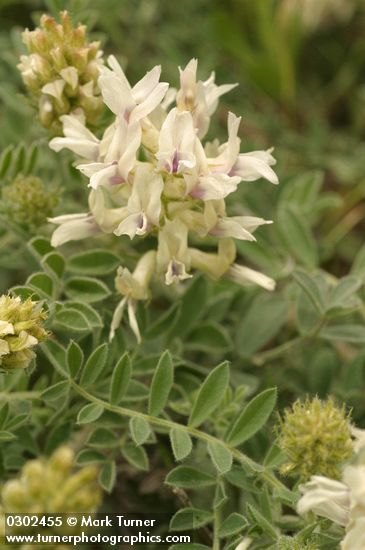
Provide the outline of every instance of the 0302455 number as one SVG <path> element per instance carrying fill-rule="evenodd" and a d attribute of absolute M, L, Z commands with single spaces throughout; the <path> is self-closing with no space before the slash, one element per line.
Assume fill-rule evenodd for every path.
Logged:
<path fill-rule="evenodd" d="M 23 514 L 19 515 L 6 514 L 6 525 L 9 527 L 35 527 L 39 526 L 50 527 L 59 527 L 63 525 L 62 516 L 33 515 L 27 515 Z"/>

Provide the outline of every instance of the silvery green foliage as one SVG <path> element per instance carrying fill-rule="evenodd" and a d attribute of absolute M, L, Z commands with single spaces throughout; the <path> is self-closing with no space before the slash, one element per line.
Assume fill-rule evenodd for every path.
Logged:
<path fill-rule="evenodd" d="M 132 273 L 139 259 L 155 245 L 155 234 L 136 239 L 108 234 L 55 248 L 51 244 L 51 226 L 39 227 L 35 236 L 0 209 L 0 250 L 1 292 L 38 301 L 47 313 L 46 328 L 52 336 L 35 347 L 37 358 L 27 369 L 0 376 L 0 480 L 15 479 L 28 459 L 51 454 L 64 443 L 74 447 L 79 467 L 96 466 L 108 509 L 119 510 L 131 502 L 136 512 L 158 511 L 172 514 L 171 531 L 193 530 L 195 539 L 187 550 L 219 549 L 236 550 L 293 547 L 330 550 L 349 539 L 361 523 L 339 523 L 325 513 L 307 515 L 299 504 L 301 477 L 284 477 L 281 472 L 287 460 L 276 444 L 279 412 L 299 398 L 333 395 L 338 403 L 352 409 L 352 422 L 364 426 L 364 304 L 365 250 L 363 246 L 363 91 L 357 74 L 363 74 L 364 63 L 355 20 L 350 20 L 348 33 L 336 26 L 329 35 L 316 31 L 309 39 L 275 15 L 276 4 L 260 0 L 254 3 L 187 1 L 179 4 L 139 1 L 136 17 L 131 18 L 126 3 L 111 0 L 103 11 L 95 0 L 73 1 L 74 23 L 87 23 L 93 39 L 102 39 L 104 51 L 115 51 L 132 82 L 137 82 L 150 66 L 163 64 L 163 78 L 177 86 L 176 65 L 186 66 L 188 58 L 200 57 L 202 79 L 216 66 L 218 82 L 244 82 L 244 97 L 233 89 L 212 121 L 209 137 L 225 140 L 226 111 L 245 112 L 243 151 L 265 150 L 274 143 L 280 187 L 254 183 L 240 186 L 225 202 L 230 216 L 252 215 L 275 221 L 271 227 L 257 228 L 256 243 L 237 240 L 237 262 L 261 271 L 278 283 L 274 291 L 240 287 L 225 279 L 213 281 L 202 273 L 182 282 L 180 287 L 165 286 L 154 278 L 147 299 L 136 299 L 133 310 L 140 337 L 140 343 L 124 318 L 110 342 L 110 328 L 125 279 L 115 286 L 115 275 L 120 266 Z M 47 147 L 50 136 L 33 122 L 34 114 L 25 100 L 16 96 L 21 86 L 15 67 L 22 48 L 18 29 L 9 32 L 9 21 L 20 27 L 24 24 L 7 11 L 6 28 L 0 22 L 0 72 L 4 85 L 1 92 L 3 125 L 0 140 L 0 192 L 16 178 L 34 176 L 45 182 L 56 194 L 63 190 L 57 215 L 83 211 L 87 202 L 87 180 L 74 168 L 75 156 L 66 151 L 56 154 Z M 356 464 L 346 465 L 346 480 L 329 480 L 323 489 L 352 485 L 347 475 L 356 469 L 355 484 L 362 471 Z M 115 118 L 106 112 L 98 128 L 92 129 L 98 139 Z M 67 2 L 48 1 L 47 8 L 54 18 Z M 204 253 L 212 253 L 212 241 L 198 242 Z M 323 485 L 311 483 L 306 501 Z"/>

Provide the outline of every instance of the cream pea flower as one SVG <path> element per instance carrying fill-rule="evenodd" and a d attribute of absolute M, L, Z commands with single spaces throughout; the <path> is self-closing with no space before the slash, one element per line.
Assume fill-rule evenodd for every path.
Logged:
<path fill-rule="evenodd" d="M 125 308 L 127 307 L 130 326 L 138 341 L 141 342 L 141 337 L 136 316 L 136 302 L 142 300 L 148 300 L 150 296 L 149 285 L 155 269 L 156 263 L 156 251 L 149 251 L 143 255 L 137 264 L 135 269 L 132 274 L 127 268 L 119 267 L 115 281 L 115 285 L 117 290 L 123 297 L 115 310 L 112 321 L 109 336 L 110 341 L 114 338 L 115 333 L 121 322 Z"/>
<path fill-rule="evenodd" d="M 81 118 L 74 114 L 61 117 L 65 137 L 53 138 L 50 143 L 50 148 L 56 151 L 66 148 L 81 156 L 89 162 L 76 164 L 76 168 L 89 178 L 89 187 L 95 189 L 101 185 L 114 185 L 127 181 L 130 172 L 135 165 L 137 152 L 141 144 L 142 131 L 139 123 L 128 124 L 124 119 L 118 117 L 114 123 L 105 130 L 102 140 L 97 139 L 85 126 Z"/>
<path fill-rule="evenodd" d="M 238 84 L 228 84 L 217 86 L 215 83 L 215 75 L 214 71 L 206 81 L 197 80 L 197 71 L 198 63 L 197 59 L 191 59 L 184 69 L 179 68 L 180 76 L 180 88 L 176 96 L 177 108 L 181 111 L 190 111 L 192 115 L 195 127 L 200 138 L 204 137 L 208 130 L 211 116 L 213 115 L 218 105 L 219 97 L 235 88 Z"/>
<path fill-rule="evenodd" d="M 156 66 L 150 71 L 132 88 L 129 83 L 125 75 L 123 70 L 114 56 L 108 56 L 108 62 L 110 69 L 105 66 L 101 67 L 101 75 L 98 81 L 104 101 L 111 111 L 122 118 L 131 123 L 142 119 L 150 114 L 162 101 L 168 89 L 168 83 L 159 82 L 161 71 L 161 66 Z"/>
<path fill-rule="evenodd" d="M 51 149 L 57 152 L 65 148 L 69 149 L 79 156 L 91 161 L 99 159 L 99 151 L 100 141 L 85 125 L 85 117 L 75 114 L 61 116 L 60 119 L 63 125 L 63 129 L 64 137 L 57 137 L 52 139 L 49 144 Z"/>
<path fill-rule="evenodd" d="M 309 482 L 299 488 L 302 494 L 297 506 L 299 514 L 304 514 L 310 511 L 322 517 L 329 519 L 335 523 L 345 527 L 346 533 L 340 545 L 341 550 L 363 550 L 365 546 L 365 467 L 362 463 L 361 454 L 358 454 L 356 463 L 345 466 L 342 477 L 342 481 L 337 481 L 321 476 L 313 476 Z"/>
<path fill-rule="evenodd" d="M 188 112 L 184 112 L 180 113 L 177 109 L 172 109 L 167 116 L 161 128 L 159 136 L 159 149 L 156 155 L 158 162 L 158 168 L 174 174 L 179 173 L 183 173 L 192 169 L 196 163 L 194 152 L 196 135 L 194 129 L 192 115 Z"/>
<path fill-rule="evenodd" d="M 114 231 L 114 234 L 119 236 L 125 234 L 132 239 L 137 235 L 140 236 L 144 235 L 154 226 L 159 226 L 159 222 L 161 211 L 161 195 L 163 188 L 163 181 L 162 176 L 154 171 L 153 166 L 146 164 L 139 164 L 135 171 L 131 193 L 126 207 L 127 215 L 125 218 Z"/>
<path fill-rule="evenodd" d="M 59 226 L 53 233 L 51 240 L 51 245 L 55 247 L 61 246 L 61 245 L 73 240 L 80 240 L 95 236 L 100 233 L 99 227 L 96 223 L 91 213 L 78 213 L 76 214 L 72 214 L 60 216 L 52 218 L 48 218 L 48 221 Z"/>
<path fill-rule="evenodd" d="M 301 515 L 311 511 L 320 516 L 325 517 L 340 525 L 346 526 L 349 518 L 349 513 L 350 501 L 348 487 L 342 482 L 330 479 L 323 476 L 312 476 L 311 480 L 299 488 L 303 495 L 299 501 L 297 506 L 298 512 Z"/>
<path fill-rule="evenodd" d="M 192 277 L 188 272 L 190 268 L 190 254 L 188 248 L 187 237 L 188 231 L 186 225 L 182 223 L 178 218 L 172 221 L 166 221 L 166 223 L 159 233 L 157 256 L 157 270 L 164 274 L 165 285 L 170 285 L 174 283 L 179 282 Z"/>
<path fill-rule="evenodd" d="M 279 182 L 272 166 L 276 163 L 271 150 L 241 154 L 238 134 L 241 118 L 228 113 L 228 140 L 220 145 L 216 140 L 209 144 L 201 143 L 209 124 L 209 119 L 215 110 L 220 96 L 232 89 L 233 85 L 216 86 L 213 73 L 207 81 L 196 80 L 197 62 L 193 59 L 180 73 L 181 88 L 177 93 L 160 80 L 161 67 L 154 67 L 135 86 L 131 86 L 116 59 L 112 56 L 108 58 L 109 67 L 101 67 L 98 83 L 104 102 L 115 115 L 115 119 L 99 139 L 87 129 L 79 113 L 63 117 L 64 137 L 52 140 L 50 146 L 56 151 L 66 147 L 81 157 L 75 166 L 86 176 L 90 188 L 88 213 L 50 219 L 58 225 L 51 242 L 56 246 L 73 239 L 90 237 L 103 233 L 112 234 L 125 240 L 123 246 L 127 246 L 126 236 L 134 241 L 148 236 L 147 245 L 156 254 L 155 261 L 156 273 L 166 285 L 178 284 L 192 277 L 194 270 L 202 271 L 214 280 L 224 277 L 240 285 L 255 284 L 272 291 L 276 283 L 269 277 L 237 262 L 235 240 L 255 241 L 254 233 L 257 228 L 272 222 L 257 217 L 246 209 L 230 217 L 224 199 L 236 190 L 241 181 L 253 181 L 263 177 L 272 183 Z M 131 323 L 134 327 L 132 302 L 130 298 L 118 306 L 120 312 L 128 302 Z M 125 272 L 119 274 L 119 282 L 134 276 Z M 67 75 L 71 86 L 73 75 L 69 71 Z M 209 239 L 209 252 L 204 244 L 204 239 Z"/>
<path fill-rule="evenodd" d="M 270 152 L 258 151 L 251 153 L 240 154 L 240 140 L 238 137 L 238 133 L 241 117 L 236 117 L 233 113 L 229 113 L 228 118 L 228 139 L 226 143 L 219 147 L 217 156 L 212 158 L 207 158 L 203 147 L 198 141 L 196 142 L 197 172 L 194 176 L 188 178 L 189 191 L 192 196 L 204 200 L 211 200 L 224 198 L 235 191 L 241 181 L 253 181 L 262 177 L 277 185 L 278 179 L 275 173 L 270 167 L 275 161 Z"/>

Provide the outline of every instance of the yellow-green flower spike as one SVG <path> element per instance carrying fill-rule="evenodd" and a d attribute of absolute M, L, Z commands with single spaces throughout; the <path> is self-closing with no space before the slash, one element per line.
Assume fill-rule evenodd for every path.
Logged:
<path fill-rule="evenodd" d="M 38 105 L 39 117 L 42 124 L 56 134 L 62 134 L 62 125 L 58 117 L 73 112 L 78 112 L 84 116 L 87 124 L 94 124 L 103 108 L 103 104 L 97 82 L 100 66 L 103 62 L 99 42 L 88 42 L 86 36 L 86 27 L 80 24 L 74 28 L 67 10 L 60 13 L 60 24 L 50 15 L 42 15 L 40 22 L 40 26 L 33 31 L 25 30 L 21 35 L 30 55 L 22 55 L 18 67 L 21 73 L 23 81 L 30 95 Z"/>
<path fill-rule="evenodd" d="M 34 176 L 25 176 L 18 175 L 10 185 L 4 187 L 2 193 L 2 201 L 5 214 L 18 224 L 26 227 L 31 230 L 35 229 L 46 223 L 47 218 L 51 216 L 55 207 L 58 203 L 57 191 L 51 191 L 47 190 L 42 180 Z"/>
<path fill-rule="evenodd" d="M 299 537 L 281 536 L 276 545 L 275 550 L 319 550 L 319 546 L 315 543 L 310 541 L 303 542 Z"/>
<path fill-rule="evenodd" d="M 74 452 L 68 446 L 62 446 L 56 450 L 50 458 L 40 458 L 29 461 L 24 465 L 18 478 L 6 482 L 1 491 L 1 501 L 3 512 L 20 513 L 62 513 L 95 512 L 101 502 L 101 491 L 97 483 L 98 469 L 92 466 L 85 466 L 74 473 Z"/>
<path fill-rule="evenodd" d="M 280 422 L 280 431 L 278 439 L 278 443 L 283 452 L 287 455 L 288 461 L 282 468 L 282 473 L 294 473 L 307 480 L 313 475 L 323 475 L 333 479 L 340 478 L 340 465 L 351 456 L 353 449 L 353 443 L 351 437 L 349 418 L 344 406 L 338 407 L 332 398 L 322 401 L 316 397 L 312 399 L 307 398 L 304 402 L 296 401 L 291 408 L 284 411 L 284 415 Z"/>
<path fill-rule="evenodd" d="M 40 304 L 29 299 L 22 301 L 20 297 L 13 297 L 3 294 L 0 298 L 0 370 L 9 372 L 15 369 L 24 368 L 28 367 L 31 361 L 35 356 L 33 349 L 38 343 L 46 339 L 48 334 L 43 327 L 43 323 L 47 316 Z"/>
<path fill-rule="evenodd" d="M 6 513 L 46 514 L 63 513 L 95 513 L 102 502 L 102 492 L 97 482 L 98 468 L 91 466 L 86 466 L 74 472 L 74 452 L 69 446 L 61 446 L 48 458 L 42 457 L 26 462 L 17 478 L 7 481 L 0 490 L 0 535 L 4 528 L 4 518 Z M 79 527 L 69 528 L 62 527 L 62 532 L 57 531 L 56 526 L 52 532 L 47 527 L 44 534 L 77 534 Z M 47 548 L 69 548 L 69 546 L 63 546 L 55 545 Z M 39 548 L 22 546 L 20 550 L 25 550 L 29 548 Z"/>

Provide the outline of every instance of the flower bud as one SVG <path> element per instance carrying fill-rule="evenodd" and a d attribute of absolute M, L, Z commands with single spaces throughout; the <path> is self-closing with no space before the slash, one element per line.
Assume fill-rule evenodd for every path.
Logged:
<path fill-rule="evenodd" d="M 119 267 L 115 281 L 116 288 L 121 295 L 130 297 L 137 300 L 145 300 L 149 298 L 149 286 L 155 267 L 156 254 L 155 251 L 149 251 L 141 257 L 132 275 L 127 268 Z"/>
<path fill-rule="evenodd" d="M 332 398 L 322 401 L 316 397 L 312 399 L 307 398 L 304 402 L 296 401 L 291 408 L 286 410 L 280 422 L 280 431 L 278 441 L 278 445 L 288 457 L 288 462 L 282 469 L 284 473 L 296 473 L 304 479 L 308 479 L 313 475 L 321 475 L 336 479 L 340 477 L 340 465 L 350 457 L 353 451 L 353 442 L 351 438 L 351 427 L 348 416 L 344 407 L 338 407 Z"/>
<path fill-rule="evenodd" d="M 54 209 L 58 202 L 58 194 L 57 190 L 47 190 L 42 180 L 34 176 L 28 176 L 24 177 L 20 175 L 8 185 L 4 187 L 2 191 L 2 208 L 7 216 L 12 220 L 30 230 L 34 230 L 44 224 L 52 214 Z"/>
<path fill-rule="evenodd" d="M 33 348 L 41 341 L 47 339 L 47 332 L 43 327 L 43 323 L 47 316 L 46 312 L 35 302 L 30 299 L 23 301 L 18 297 L 14 297 L 3 295 L 0 298 L 0 369 L 6 372 L 19 368 L 26 368 L 35 355 Z"/>
<path fill-rule="evenodd" d="M 81 25 L 74 27 L 67 11 L 62 11 L 60 15 L 60 25 L 52 16 L 42 15 L 40 22 L 40 27 L 32 31 L 26 30 L 22 33 L 23 41 L 30 55 L 22 55 L 18 67 L 21 73 L 23 81 L 28 91 L 38 108 L 40 122 L 55 134 L 62 134 L 62 125 L 59 119 L 61 115 L 68 114 L 82 108 L 84 112 L 86 123 L 94 124 L 103 108 L 103 104 L 97 82 L 100 66 L 103 62 L 99 42 L 87 42 L 85 26 Z M 88 91 L 88 100 L 85 102 L 85 85 Z"/>
<path fill-rule="evenodd" d="M 1 493 L 1 497 L 2 503 L 5 509 L 10 512 L 17 510 L 18 511 L 23 511 L 25 506 L 27 505 L 28 497 L 27 492 L 25 488 L 19 480 L 9 480 L 3 487 Z"/>
<path fill-rule="evenodd" d="M 67 475 L 72 467 L 74 460 L 74 453 L 71 448 L 66 446 L 62 446 L 57 449 L 49 459 L 49 468 L 52 470 L 58 471 L 65 475 Z"/>

